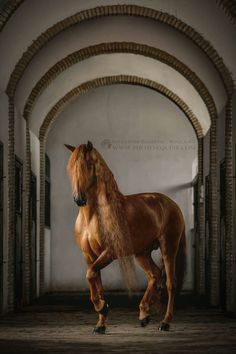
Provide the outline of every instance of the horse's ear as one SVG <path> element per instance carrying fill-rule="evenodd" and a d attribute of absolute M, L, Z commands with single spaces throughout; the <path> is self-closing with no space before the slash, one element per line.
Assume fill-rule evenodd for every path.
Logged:
<path fill-rule="evenodd" d="M 93 148 L 93 144 L 89 141 L 88 140 L 86 147 L 88 152 L 89 151 L 90 152 Z"/>
<path fill-rule="evenodd" d="M 75 150 L 75 147 L 67 144 L 64 144 L 64 146 L 72 152 Z"/>

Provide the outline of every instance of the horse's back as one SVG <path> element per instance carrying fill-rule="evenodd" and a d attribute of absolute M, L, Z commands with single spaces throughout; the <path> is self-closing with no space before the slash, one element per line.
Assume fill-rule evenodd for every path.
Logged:
<path fill-rule="evenodd" d="M 165 194 L 154 192 L 156 193 L 147 192 L 149 193 L 140 193 L 128 195 L 125 196 L 128 202 L 135 203 L 140 203 L 140 201 L 144 202 L 146 204 L 150 207 L 158 207 L 160 208 L 165 207 L 166 211 L 168 210 L 179 214 L 182 215 L 181 209 L 180 208 L 176 202 L 166 195 Z"/>

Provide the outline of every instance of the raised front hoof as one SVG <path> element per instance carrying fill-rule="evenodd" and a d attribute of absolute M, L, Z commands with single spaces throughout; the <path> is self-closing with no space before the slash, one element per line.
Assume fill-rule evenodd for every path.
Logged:
<path fill-rule="evenodd" d="M 93 332 L 93 334 L 105 334 L 106 330 L 106 327 L 104 326 L 100 326 L 102 327 L 94 327 Z"/>
<path fill-rule="evenodd" d="M 144 318 L 145 319 L 140 320 L 140 323 L 141 327 L 146 327 L 148 325 L 150 321 L 150 317 L 148 316 Z"/>
<path fill-rule="evenodd" d="M 167 323 L 163 322 L 161 322 L 158 329 L 160 331 L 169 331 L 170 327 L 171 326 Z"/>

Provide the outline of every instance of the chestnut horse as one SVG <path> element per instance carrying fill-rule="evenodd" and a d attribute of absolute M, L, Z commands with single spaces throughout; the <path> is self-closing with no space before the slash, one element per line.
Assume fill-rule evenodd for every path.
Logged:
<path fill-rule="evenodd" d="M 65 145 L 72 153 L 69 160 L 67 168 L 71 181 L 75 203 L 80 207 L 75 226 L 75 237 L 87 264 L 87 272 L 86 277 L 90 287 L 91 300 L 99 316 L 98 323 L 94 329 L 95 333 L 104 334 L 108 315 L 108 305 L 104 298 L 104 292 L 101 280 L 101 270 L 114 260 L 118 258 L 128 289 L 134 288 L 135 280 L 135 270 L 132 255 L 146 274 L 148 282 L 147 288 L 139 306 L 140 310 L 139 317 L 142 326 L 148 325 L 149 319 L 149 313 L 152 305 L 160 306 L 160 285 L 162 277 L 161 269 L 155 264 L 151 256 L 152 251 L 160 247 L 166 278 L 166 287 L 168 295 L 168 301 L 165 315 L 159 326 L 159 330 L 169 330 L 169 325 L 173 315 L 174 297 L 175 291 L 181 288 L 183 282 L 185 267 L 185 229 L 184 220 L 180 209 L 174 201 L 161 193 L 143 193 L 124 196 L 119 190 L 117 184 L 111 171 L 97 150 L 93 147 L 92 142 L 76 147 Z"/>

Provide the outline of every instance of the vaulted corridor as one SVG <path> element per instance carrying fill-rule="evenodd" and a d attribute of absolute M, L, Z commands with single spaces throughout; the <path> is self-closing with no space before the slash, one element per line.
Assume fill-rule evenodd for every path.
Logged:
<path fill-rule="evenodd" d="M 102 351 L 106 352 L 229 353 L 236 352 L 236 146 L 236 44 L 236 0 L 0 0 L 0 353 L 25 353 L 26 348 L 35 353 L 46 351 L 54 353 Z M 158 333 L 157 319 L 144 328 L 138 326 L 138 301 L 147 288 L 145 300 L 152 302 L 152 291 L 159 293 L 161 283 L 174 297 L 177 261 L 168 268 L 167 262 L 176 256 L 175 251 L 165 257 L 164 233 L 166 229 L 161 222 L 168 213 L 158 198 L 140 205 L 134 197 L 133 208 L 124 208 L 131 195 L 148 194 L 164 195 L 173 200 L 182 211 L 179 223 L 168 218 L 170 235 L 178 224 L 183 226 L 179 234 L 186 235 L 186 267 L 181 304 L 177 307 L 170 333 Z M 132 235 L 134 243 L 146 244 L 143 250 L 129 252 L 137 258 L 148 253 L 155 263 L 149 262 L 151 273 L 137 263 L 134 267 L 137 282 L 132 302 L 126 298 L 127 291 L 122 271 L 114 257 L 101 264 L 104 269 L 91 268 L 104 248 L 112 254 L 113 245 L 123 240 L 123 252 L 129 248 L 125 235 Z M 122 200 L 117 208 L 107 188 L 108 178 L 98 167 L 97 161 L 86 155 L 86 165 L 79 170 L 93 171 L 91 181 L 82 192 L 78 180 L 71 189 L 67 168 L 71 152 L 82 145 L 87 153 L 97 150 L 107 165 L 113 185 Z M 89 289 L 100 294 L 91 297 L 102 319 L 107 308 L 103 298 L 102 284 L 112 303 L 107 335 L 101 338 L 91 335 L 96 315 L 89 302 Z M 91 218 L 92 227 L 81 227 L 75 238 L 75 219 L 90 208 L 94 208 L 95 221 Z M 97 188 L 96 192 L 106 191 L 105 205 L 102 197 L 97 204 L 90 187 L 96 188 L 103 176 L 104 190 Z M 81 250 L 78 246 L 84 234 L 89 241 L 97 235 L 96 246 Z M 135 209 L 139 227 L 132 228 L 127 219 Z M 120 229 L 110 223 L 112 212 L 117 218 Z M 182 242 L 174 242 L 175 235 L 168 238 L 177 249 Z M 122 238 L 111 238 L 123 227 Z M 108 233 L 103 227 L 107 222 L 111 226 Z M 143 303 L 140 312 L 149 314 Z M 167 268 L 170 280 L 164 278 Z M 81 195 L 84 203 L 77 203 Z M 152 243 L 145 242 L 149 236 Z"/>

